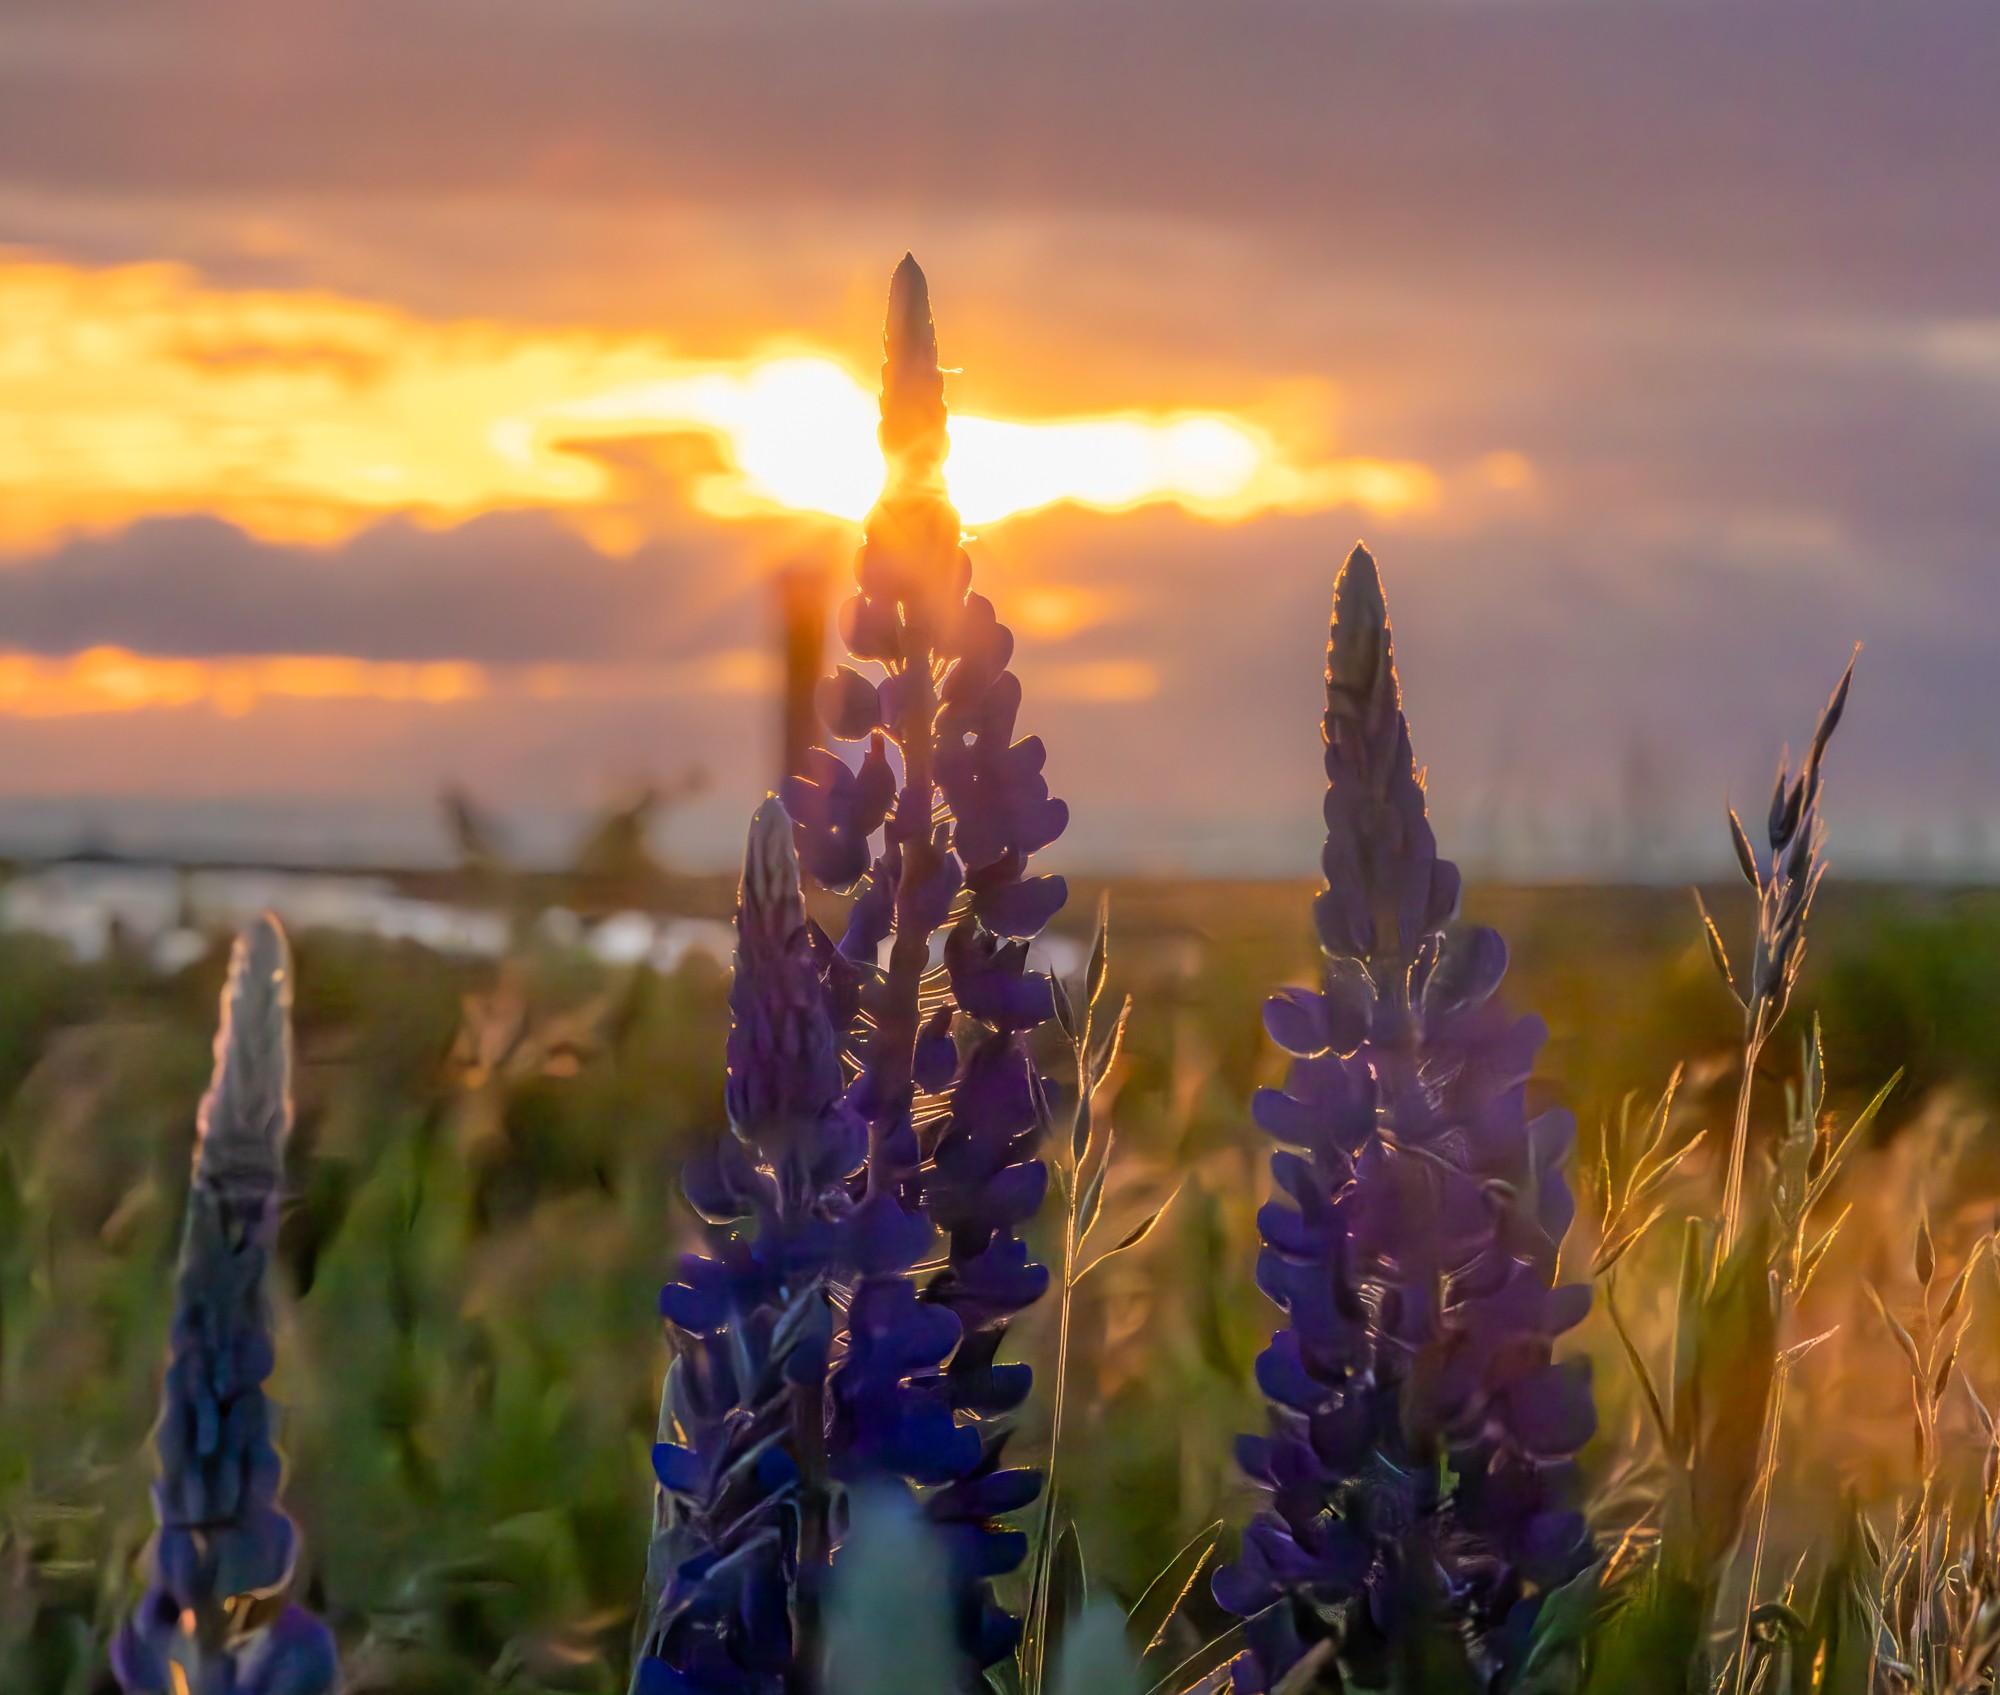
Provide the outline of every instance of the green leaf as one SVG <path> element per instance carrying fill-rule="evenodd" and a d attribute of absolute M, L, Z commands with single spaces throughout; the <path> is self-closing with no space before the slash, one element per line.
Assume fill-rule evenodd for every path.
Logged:
<path fill-rule="evenodd" d="M 1100 1215 L 1106 1181 L 1115 1146 L 1115 1133 L 1107 1131 L 1102 1157 L 1094 1165 L 1086 1179 L 1080 1203 L 1077 1241 L 1080 1245 L 1087 1237 Z"/>
<path fill-rule="evenodd" d="M 1111 1031 L 1090 1055 L 1087 1071 L 1087 1085 L 1093 1092 L 1102 1085 L 1120 1054 L 1133 1008 L 1132 996 L 1127 995 L 1123 1001 Z"/>
<path fill-rule="evenodd" d="M 1176 1615 L 1215 1552 L 1225 1522 L 1217 1518 L 1185 1543 L 1149 1584 L 1131 1610 L 1127 1620 L 1127 1634 L 1137 1653 L 1149 1656 L 1161 1648 Z"/>
<path fill-rule="evenodd" d="M 1701 1589 L 1656 1567 L 1634 1585 L 1629 1598 L 1595 1634 L 1588 1677 L 1583 1687 L 1587 1695 L 1688 1695 L 1707 1688 L 1705 1641 L 1707 1618 Z"/>
<path fill-rule="evenodd" d="M 1924 1371 L 1917 1344 L 1912 1334 L 1889 1310 L 1879 1291 L 1872 1282 L 1864 1283 L 1865 1291 L 1904 1356 L 1913 1376 L 1921 1381 Z"/>
<path fill-rule="evenodd" d="M 1876 1590 L 1876 1563 L 1870 1556 L 1861 1511 L 1850 1497 L 1844 1533 L 1820 1580 L 1812 1617 L 1798 1659 L 1806 1667 L 1818 1662 L 1818 1677 L 1811 1686 L 1814 1695 L 1869 1695 L 1874 1645 L 1870 1601 Z"/>
<path fill-rule="evenodd" d="M 1820 1019 L 1815 1012 L 1804 1046 L 1803 1085 L 1805 1100 L 1805 1116 L 1815 1125 L 1824 1106 L 1825 1063 L 1823 1034 Z"/>
<path fill-rule="evenodd" d="M 1091 1135 L 1093 1119 L 1092 1102 L 1093 1091 L 1086 1084 L 1079 1092 L 1074 1115 L 1071 1133 L 1071 1165 L 1080 1165 L 1086 1155 Z"/>
<path fill-rule="evenodd" d="M 1108 891 L 1100 896 L 1095 936 L 1085 981 L 1085 998 L 1087 1006 L 1094 1007 L 1101 995 L 1108 972 L 1109 897 Z"/>
<path fill-rule="evenodd" d="M 1048 1601 L 1045 1618 L 1046 1640 L 1042 1661 L 1060 1660 L 1062 1649 L 1071 1628 L 1084 1611 L 1088 1601 L 1088 1584 L 1079 1535 L 1073 1520 L 1064 1525 L 1056 1540 L 1050 1564 Z"/>
<path fill-rule="evenodd" d="M 1832 1184 L 1848 1154 L 1873 1123 L 1891 1093 L 1901 1081 L 1904 1072 L 1899 1068 L 1878 1090 L 1867 1105 L 1843 1134 L 1814 1175 L 1807 1207 L 1815 1205 Z"/>
<path fill-rule="evenodd" d="M 1059 1027 L 1072 1045 L 1078 1041 L 1078 1032 L 1073 1004 L 1068 990 L 1059 977 L 1050 972 L 1048 979 L 1051 987 L 1054 1010 Z"/>
<path fill-rule="evenodd" d="M 1512 1688 L 1512 1695 L 1579 1695 L 1583 1679 L 1583 1657 L 1586 1645 L 1608 1608 L 1602 1589 L 1603 1564 L 1601 1560 L 1544 1597 L 1536 1618 L 1528 1650 Z"/>
<path fill-rule="evenodd" d="M 1665 1407 L 1672 1455 L 1685 1464 L 1691 1439 L 1694 1360 L 1710 1254 L 1707 1228 L 1702 1220 L 1691 1216 L 1684 1224 L 1681 1260 L 1675 1300 L 1675 1323 L 1671 1370 Z"/>
<path fill-rule="evenodd" d="M 1983 1256 L 1988 1240 L 1983 1237 L 1976 1240 L 1960 1270 L 1949 1287 L 1945 1299 L 1940 1308 L 1938 1322 L 1940 1328 L 1948 1327 L 1957 1315 L 1968 1287 L 1970 1278 Z"/>
<path fill-rule="evenodd" d="M 1615 1278 L 1608 1278 L 1606 1284 L 1606 1311 L 1615 1333 L 1643 1395 L 1645 1405 L 1663 1449 L 1668 1455 L 1677 1453 L 1677 1437 L 1656 1389 L 1651 1375 L 1617 1308 L 1615 1292 Z"/>
<path fill-rule="evenodd" d="M 1057 1661 L 1054 1695 L 1139 1695 L 1140 1681 L 1138 1667 L 1128 1643 L 1125 1620 L 1114 1603 L 1104 1600 L 1087 1604 L 1065 1634 Z"/>
<path fill-rule="evenodd" d="M 1077 1275 L 1077 1283 L 1107 1260 L 1143 1242 L 1152 1231 L 1179 1195 L 1181 1186 L 1177 1185 L 1175 1189 L 1162 1204 L 1138 1223 L 1113 1246 L 1088 1263 Z"/>
<path fill-rule="evenodd" d="M 1190 1678 L 1196 1686 L 1214 1676 L 1234 1655 L 1244 1631 L 1244 1621 L 1238 1620 L 1223 1629 L 1148 1685 L 1143 1695 L 1165 1695 L 1169 1692 L 1180 1692 L 1190 1688 Z"/>
<path fill-rule="evenodd" d="M 1760 1217 L 1722 1265 L 1698 1310 L 1684 1408 L 1676 1407 L 1676 1422 L 1688 1452 L 1692 1575 L 1703 1579 L 1718 1571 L 1735 1546 L 1760 1465 L 1777 1353 L 1778 1308 L 1769 1268 L 1768 1222 Z"/>

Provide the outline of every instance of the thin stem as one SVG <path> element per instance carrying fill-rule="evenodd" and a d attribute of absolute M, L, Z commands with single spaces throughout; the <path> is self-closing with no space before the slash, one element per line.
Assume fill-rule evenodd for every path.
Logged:
<path fill-rule="evenodd" d="M 830 1565 L 832 1543 L 829 1502 L 824 1385 L 818 1393 L 809 1395 L 795 1391 L 792 1412 L 793 1441 L 804 1478 L 798 1534 L 798 1563 L 800 1580 L 796 1587 L 794 1622 L 794 1655 L 786 1687 L 800 1695 L 809 1695 L 817 1682 L 822 1636 L 820 1578 Z"/>
<path fill-rule="evenodd" d="M 1066 1189 L 1062 1280 L 1058 1308 L 1058 1333 L 1049 1458 L 1045 1483 L 1046 1494 L 1037 1578 L 1029 1627 L 1032 1655 L 1024 1681 L 1027 1695 L 1039 1695 L 1044 1683 L 1049 1596 L 1052 1585 L 1057 1465 L 1066 1397 L 1067 1364 L 1076 1260 L 1079 1246 L 1077 1239 L 1078 1171 L 1072 1170 Z M 1087 1059 L 1079 1046 L 1079 1073 L 1082 1086 L 1088 1088 Z"/>
<path fill-rule="evenodd" d="M 1932 1654 L 1929 1625 L 1929 1617 L 1934 1601 L 1933 1538 L 1931 1532 L 1931 1517 L 1937 1467 L 1934 1432 L 1926 1431 L 1927 1464 L 1919 1506 L 1917 1560 L 1919 1577 L 1917 1606 L 1913 1609 L 1911 1659 L 1921 1683 L 1928 1669 L 1927 1663 Z M 1920 1383 L 1917 1392 L 1921 1402 L 1923 1389 Z"/>
<path fill-rule="evenodd" d="M 1781 1359 L 1772 1395 L 1765 1459 L 1762 1470 L 1759 1508 L 1736 1660 L 1735 1689 L 1741 1694 L 1747 1674 L 1748 1651 L 1766 1540 L 1772 1486 L 1781 1438 L 1784 1403 L 1789 1376 L 1789 1365 Z"/>
<path fill-rule="evenodd" d="M 1744 1175 L 1755 1072 L 1767 1034 L 1765 1007 L 1760 1002 L 1746 1035 L 1743 1072 L 1737 1100 L 1724 1193 L 1717 1265 L 1727 1260 L 1741 1232 Z"/>

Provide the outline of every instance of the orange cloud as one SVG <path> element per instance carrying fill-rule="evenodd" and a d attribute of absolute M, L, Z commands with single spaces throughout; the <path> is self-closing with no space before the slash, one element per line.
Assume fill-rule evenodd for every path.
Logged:
<path fill-rule="evenodd" d="M 64 657 L 0 652 L 0 717 L 42 719 L 200 707 L 223 717 L 244 717 L 268 701 L 381 702 L 439 707 L 506 696 L 536 700 L 637 700 L 704 695 L 731 697 L 768 695 L 776 685 L 776 658 L 750 649 L 728 650 L 694 660 L 658 665 L 552 665 L 490 666 L 458 661 L 392 662 L 333 655 L 272 655 L 214 658 L 144 656 L 119 647 L 102 646 Z"/>
<path fill-rule="evenodd" d="M 182 267 L 155 263 L 100 270 L 0 255 L 0 547 L 28 549 L 64 535 L 168 513 L 211 512 L 269 541 L 333 542 L 392 512 L 443 525 L 501 508 L 563 511 L 604 541 L 637 542 L 615 445 L 686 434 L 714 443 L 713 461 L 680 468 L 695 507 L 723 520 L 796 512 L 857 519 L 873 501 L 882 473 L 874 436 L 873 380 L 822 354 L 791 351 L 735 361 L 691 361 L 649 335 L 485 321 L 441 322 L 329 293 L 211 289 Z M 955 416 L 948 478 L 969 524 L 1066 502 L 1109 511 L 1163 502 L 1218 521 L 1343 505 L 1396 513 L 1437 499 L 1436 475 L 1416 462 L 1293 456 L 1275 428 L 1249 414 L 1206 411 L 1032 419 Z"/>

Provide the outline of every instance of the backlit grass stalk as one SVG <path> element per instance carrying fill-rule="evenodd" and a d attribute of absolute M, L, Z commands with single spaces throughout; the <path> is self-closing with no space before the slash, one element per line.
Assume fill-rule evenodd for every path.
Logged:
<path fill-rule="evenodd" d="M 1915 1580 L 1905 1658 L 1914 1668 L 1920 1687 L 1947 1688 L 1959 1632 L 1937 1630 L 1938 1614 L 1948 1607 L 1950 1594 L 1965 1584 L 1944 1585 L 1940 1571 L 1941 1541 L 1949 1526 L 1937 1518 L 1942 1449 L 1939 1414 L 1957 1375 L 1960 1352 L 1972 1318 L 1971 1278 L 1992 1245 L 1986 1237 L 1976 1241 L 1934 1312 L 1931 1301 L 1937 1272 L 1936 1252 L 1927 1216 L 1919 1218 L 1912 1258 L 1920 1294 L 1915 1330 L 1896 1317 L 1873 1284 L 1868 1286 L 1871 1301 L 1909 1368 L 1919 1472 L 1917 1497 L 1903 1518 L 1888 1566 Z M 1991 1423 L 1985 1479 L 1988 1511 L 1994 1482 Z M 1966 1390 L 1986 1420 L 1985 1408 Z"/>
<path fill-rule="evenodd" d="M 1048 1464 L 1020 1659 L 1023 1689 L 1034 1695 L 1045 1687 L 1058 1541 L 1058 1468 L 1062 1450 L 1074 1298 L 1081 1281 L 1107 1259 L 1140 1243 L 1152 1232 L 1173 1196 L 1129 1227 L 1114 1244 L 1092 1255 L 1089 1246 L 1101 1217 L 1116 1137 L 1096 1109 L 1096 1098 L 1117 1062 L 1132 1009 L 1128 996 L 1105 1033 L 1098 1030 L 1097 1011 L 1107 980 L 1109 953 L 1108 903 L 1100 905 L 1095 937 L 1079 1002 L 1058 979 L 1055 984 L 1055 1016 L 1069 1046 L 1074 1073 L 1075 1104 L 1066 1134 L 1051 1138 L 1054 1174 L 1062 1202 L 1063 1255 L 1057 1285 L 1057 1337 Z"/>
<path fill-rule="evenodd" d="M 1844 1130 L 1825 1113 L 1825 1060 L 1819 1024 L 1816 1018 L 1803 1048 L 1802 1074 L 1795 1096 L 1788 1088 L 1789 1123 L 1774 1156 L 1770 1205 L 1775 1245 L 1772 1262 L 1773 1297 L 1777 1310 L 1775 1334 L 1781 1335 L 1800 1298 L 1839 1234 L 1847 1214 L 1845 1210 L 1823 1229 L 1816 1226 L 1818 1210 L 1833 1188 L 1852 1151 L 1871 1126 L 1901 1076 L 1892 1077 Z M 1764 1459 L 1760 1467 L 1750 1567 L 1736 1649 L 1736 1688 L 1742 1688 L 1759 1589 L 1789 1381 L 1806 1356 L 1832 1334 L 1830 1330 L 1784 1348 L 1777 1356 L 1764 1435 Z"/>
<path fill-rule="evenodd" d="M 1761 864 L 1739 815 L 1730 808 L 1728 818 L 1736 861 L 1758 900 L 1752 961 L 1747 983 L 1738 987 L 1716 926 L 1703 909 L 1703 920 L 1712 952 L 1744 1014 L 1743 1071 L 1736 1104 L 1723 1198 L 1717 1256 L 1727 1258 L 1742 1232 L 1744 1180 L 1755 1072 L 1767 1040 L 1783 1017 L 1804 958 L 1807 919 L 1823 873 L 1824 824 L 1819 809 L 1824 755 L 1845 709 L 1855 664 L 1851 659 L 1819 720 L 1806 758 L 1795 776 L 1781 756 L 1767 820 L 1768 855 Z"/>

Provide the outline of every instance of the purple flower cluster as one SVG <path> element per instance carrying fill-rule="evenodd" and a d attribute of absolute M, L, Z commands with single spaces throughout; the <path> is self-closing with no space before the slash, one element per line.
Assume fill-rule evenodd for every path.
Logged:
<path fill-rule="evenodd" d="M 844 1100 L 841 1063 L 804 907 L 788 817 L 770 799 L 752 821 L 738 909 L 726 1094 L 731 1135 L 712 1156 L 689 1167 L 683 1182 L 696 1209 L 718 1226 L 748 1220 L 747 1230 L 718 1230 L 714 1254 L 684 1256 L 679 1280 L 662 1291 L 661 1308 L 678 1341 L 662 1394 L 662 1438 L 654 1451 L 660 1506 L 648 1567 L 648 1612 L 633 1688 L 651 1695 L 790 1689 L 801 1578 L 810 1601 L 828 1539 L 824 1395 L 835 1332 L 833 1285 L 853 1255 L 854 1210 L 847 1183 L 862 1163 L 865 1128 Z"/>
<path fill-rule="evenodd" d="M 298 1554 L 298 1533 L 277 1503 L 282 1470 L 263 1384 L 275 1365 L 266 1276 L 277 1228 L 285 1144 L 291 1128 L 288 948 L 276 921 L 265 917 L 249 928 L 236 944 L 223 1000 L 213 1083 L 202 1103 L 156 1447 L 160 1466 L 153 1493 L 158 1530 L 150 1550 L 147 1592 L 114 1640 L 113 1669 L 127 1695 L 326 1695 L 339 1681 L 333 1640 L 323 1623 L 286 1599 Z"/>
<path fill-rule="evenodd" d="M 1271 1403 L 1268 1434 L 1239 1441 L 1240 1463 L 1269 1496 L 1213 1588 L 1222 1606 L 1246 1620 L 1249 1646 L 1232 1671 L 1243 1695 L 1272 1688 L 1318 1641 L 1332 1637 L 1340 1663 L 1369 1687 L 1422 1636 L 1448 1644 L 1485 1688 L 1502 1688 L 1522 1655 L 1542 1594 L 1579 1573 L 1591 1557 L 1574 1457 L 1595 1429 L 1586 1361 L 1554 1361 L 1553 1339 L 1585 1316 L 1588 1287 L 1554 1284 L 1557 1250 L 1574 1210 L 1560 1167 L 1573 1130 L 1565 1114 L 1528 1115 L 1524 1087 L 1545 1032 L 1537 1019 L 1511 1019 L 1494 1000 L 1508 957 L 1495 931 L 1456 923 L 1460 875 L 1437 851 L 1400 701 L 1387 616 L 1374 560 L 1357 546 L 1336 585 L 1327 674 L 1324 888 L 1313 909 L 1324 958 L 1319 988 L 1281 990 L 1265 1007 L 1267 1031 L 1293 1057 L 1284 1088 L 1259 1092 L 1254 1118 L 1281 1145 L 1271 1158 L 1277 1196 L 1260 1211 L 1259 1283 L 1287 1318 L 1257 1363 L 1258 1383 Z"/>
<path fill-rule="evenodd" d="M 889 475 L 867 529 L 842 627 L 852 657 L 881 667 L 877 681 L 846 665 L 821 687 L 821 714 L 834 739 L 867 744 L 855 764 L 822 747 L 754 821 L 739 910 L 727 1097 L 733 1140 L 688 1177 L 689 1196 L 709 1219 L 749 1221 L 684 1262 L 661 1305 L 679 1340 L 662 1407 L 659 1523 L 649 1564 L 647 1630 L 633 1688 L 654 1695 L 810 1688 L 820 1594 L 843 1540 L 846 1487 L 895 1481 L 915 1490 L 949 1554 L 957 1628 L 970 1678 L 1011 1651 L 1019 1626 L 993 1598 L 990 1580 L 1020 1565 L 1026 1537 L 993 1521 L 1035 1499 L 1040 1475 L 1002 1465 L 1006 1414 L 1029 1393 L 1029 1368 L 998 1360 L 1007 1323 L 1048 1286 L 1019 1233 L 1041 1204 L 1047 1172 L 1036 1156 L 1041 1091 L 1025 1039 L 1054 1010 L 1049 980 L 1028 970 L 1027 945 L 1064 902 L 1062 879 L 1026 875 L 1028 857 L 1061 833 L 1068 812 L 1048 795 L 1039 740 L 1013 738 L 1021 687 L 1007 668 L 1013 639 L 970 585 L 958 518 L 944 493 L 945 411 L 925 279 L 907 257 L 891 283 L 880 429 Z M 798 864 L 853 899 L 837 944 L 805 916 Z M 942 1265 L 920 1273 L 942 1233 Z"/>
<path fill-rule="evenodd" d="M 847 1097 L 869 1125 L 864 1204 L 886 1208 L 875 1240 L 891 1240 L 887 1210 L 945 1234 L 945 1265 L 918 1290 L 911 1271 L 919 1254 L 875 1253 L 856 1286 L 849 1315 L 853 1345 L 834 1381 L 837 1448 L 916 1483 L 940 1485 L 925 1504 L 954 1554 L 964 1646 L 978 1665 L 1009 1651 L 1018 1627 L 993 1601 L 986 1580 L 1020 1564 L 1026 1539 L 989 1521 L 1034 1497 L 1035 1474 L 1001 1468 L 1002 1428 L 981 1422 L 1016 1407 L 1030 1390 L 1029 1368 L 997 1360 L 1008 1320 L 1045 1293 L 1049 1279 L 1018 1233 L 1039 1208 L 1048 1179 L 1037 1154 L 1040 1085 L 1024 1039 L 1054 1012 L 1050 981 L 1028 968 L 1028 945 L 1065 902 L 1061 877 L 1027 875 L 1029 858 L 1063 832 L 1068 808 L 1049 794 L 1040 739 L 1014 737 L 1022 689 L 1009 669 L 1013 637 L 970 583 L 971 567 L 942 477 L 948 444 L 942 378 L 924 275 L 907 255 L 891 280 L 879 427 L 888 472 L 856 565 L 857 589 L 839 621 L 851 658 L 880 668 L 877 680 L 844 665 L 821 688 L 822 718 L 834 739 L 867 744 L 856 767 L 824 748 L 785 788 L 805 865 L 828 887 L 856 890 L 844 933 L 827 966 L 857 1071 Z M 874 1409 L 894 1403 L 916 1422 L 890 1427 Z M 907 1403 L 913 1389 L 929 1397 L 921 1417 Z"/>

